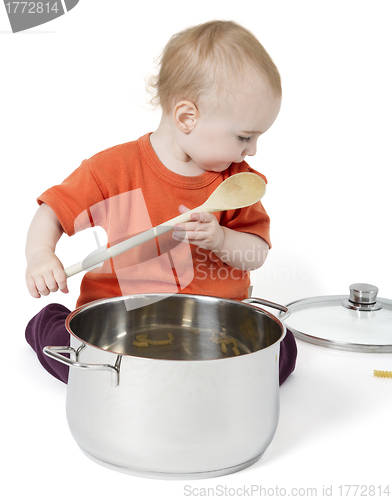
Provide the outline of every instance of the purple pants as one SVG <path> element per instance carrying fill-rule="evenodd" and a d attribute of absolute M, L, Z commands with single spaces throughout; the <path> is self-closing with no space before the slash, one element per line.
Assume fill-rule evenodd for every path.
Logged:
<path fill-rule="evenodd" d="M 31 319 L 26 328 L 25 336 L 27 341 L 36 353 L 41 364 L 49 373 L 61 381 L 67 384 L 68 378 L 69 367 L 46 356 L 43 352 L 44 346 L 69 346 L 70 342 L 70 335 L 65 327 L 65 322 L 66 318 L 70 312 L 67 308 L 60 304 L 50 304 L 45 307 L 35 316 Z M 294 370 L 297 356 L 297 349 L 295 340 L 291 331 L 287 330 L 287 333 L 280 345 L 279 374 L 279 384 L 281 385 Z"/>

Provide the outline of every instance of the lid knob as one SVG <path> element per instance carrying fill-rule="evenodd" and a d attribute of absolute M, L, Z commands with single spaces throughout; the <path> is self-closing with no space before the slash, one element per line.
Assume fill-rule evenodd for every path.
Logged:
<path fill-rule="evenodd" d="M 349 286 L 350 291 L 350 295 L 349 300 L 352 302 L 360 304 L 372 304 L 376 303 L 376 299 L 379 289 L 375 286 L 369 284 L 363 283 L 356 283 Z"/>
<path fill-rule="evenodd" d="M 381 309 L 382 307 L 381 303 L 377 302 L 376 300 L 379 289 L 375 286 L 370 284 L 362 283 L 356 283 L 349 286 L 350 294 L 349 299 L 343 301 L 343 305 L 348 308 L 357 310 L 362 311 L 373 311 Z"/>

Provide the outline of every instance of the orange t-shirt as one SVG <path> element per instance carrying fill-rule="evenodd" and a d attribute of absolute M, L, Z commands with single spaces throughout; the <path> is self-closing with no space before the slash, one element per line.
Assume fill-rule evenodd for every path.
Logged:
<path fill-rule="evenodd" d="M 64 182 L 45 191 L 37 200 L 39 204 L 46 203 L 54 210 L 66 234 L 70 236 L 80 230 L 93 226 L 102 226 L 108 235 L 108 247 L 179 215 L 178 207 L 181 203 L 191 209 L 201 205 L 226 178 L 240 172 L 253 172 L 266 179 L 245 162 L 233 164 L 223 172 L 207 172 L 195 177 L 182 176 L 167 169 L 156 156 L 147 134 L 137 140 L 109 148 L 84 161 Z M 247 297 L 250 284 L 249 272 L 236 269 L 222 262 L 214 253 L 183 241 L 174 241 L 170 232 L 107 261 L 85 274 L 81 284 L 81 291 L 76 307 L 97 299 L 145 293 L 181 293 L 207 295 L 239 300 Z M 271 246 L 269 234 L 269 218 L 260 202 L 250 207 L 215 213 L 220 224 L 234 230 L 256 234 L 262 238 Z"/>

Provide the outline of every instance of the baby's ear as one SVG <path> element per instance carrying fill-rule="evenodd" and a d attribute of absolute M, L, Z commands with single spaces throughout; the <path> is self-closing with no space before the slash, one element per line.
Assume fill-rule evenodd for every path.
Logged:
<path fill-rule="evenodd" d="M 199 115 L 199 111 L 196 105 L 189 101 L 179 101 L 175 106 L 173 112 L 173 117 L 176 127 L 182 132 L 187 134 L 191 132 L 194 128 L 198 119 Z"/>

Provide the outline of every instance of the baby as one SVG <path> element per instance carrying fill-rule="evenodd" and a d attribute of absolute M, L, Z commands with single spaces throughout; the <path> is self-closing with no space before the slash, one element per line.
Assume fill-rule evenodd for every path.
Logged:
<path fill-rule="evenodd" d="M 263 177 L 244 161 L 247 156 L 255 156 L 258 138 L 271 127 L 278 115 L 281 103 L 281 88 L 279 72 L 264 48 L 250 32 L 236 23 L 227 21 L 213 21 L 184 30 L 171 38 L 161 55 L 159 73 L 151 84 L 155 91 L 154 101 L 162 107 L 162 117 L 157 130 L 134 141 L 107 149 L 87 160 L 60 185 L 52 187 L 38 198 L 40 206 L 30 226 L 26 247 L 27 266 L 26 280 L 29 293 L 36 298 L 57 291 L 68 292 L 66 276 L 61 262 L 55 254 L 55 247 L 63 232 L 70 235 L 87 227 L 100 225 L 106 229 L 109 246 L 139 232 L 155 226 L 203 203 L 226 178 L 239 172 L 253 172 Z M 260 202 L 247 208 L 216 213 L 193 213 L 190 222 L 175 227 L 170 239 L 162 238 L 132 252 L 112 259 L 84 276 L 77 306 L 98 299 L 129 294 L 159 292 L 203 294 L 243 301 L 247 297 L 250 284 L 249 270 L 258 268 L 264 263 L 270 247 L 269 218 Z M 51 303 L 29 322 L 25 337 L 37 352 L 41 362 L 52 374 L 66 382 L 66 375 L 59 375 L 42 354 L 42 346 L 50 344 L 66 345 L 64 321 L 69 311 L 61 305 Z M 281 360 L 281 383 L 294 368 L 296 354 L 295 343 L 290 333 L 281 344 L 283 350 L 288 346 Z M 53 342 L 56 331 L 62 335 L 65 340 Z"/>

